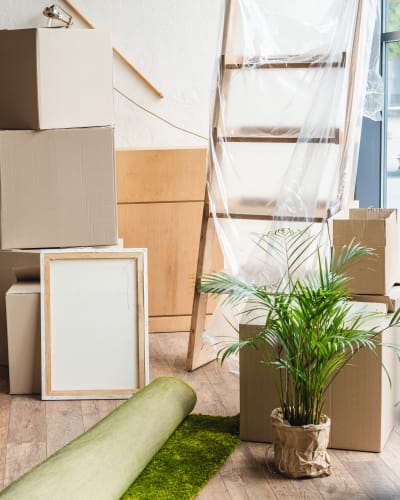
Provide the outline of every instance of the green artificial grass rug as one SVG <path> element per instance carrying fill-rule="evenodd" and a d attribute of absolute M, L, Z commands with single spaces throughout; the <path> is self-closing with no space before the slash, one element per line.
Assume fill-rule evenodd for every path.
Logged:
<path fill-rule="evenodd" d="M 189 415 L 155 456 L 142 473 L 121 498 L 121 500 L 188 500 L 193 499 L 211 478 L 239 444 L 239 416 L 229 417 L 218 417 L 203 415 Z"/>

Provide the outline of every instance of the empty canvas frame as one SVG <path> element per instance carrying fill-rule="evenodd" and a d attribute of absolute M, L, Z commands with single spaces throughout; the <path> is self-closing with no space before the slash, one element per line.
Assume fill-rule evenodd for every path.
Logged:
<path fill-rule="evenodd" d="M 145 249 L 90 250 L 86 249 L 46 250 L 41 252 L 41 328 L 42 350 L 42 399 L 85 399 L 126 398 L 148 383 L 147 281 L 147 255 Z"/>

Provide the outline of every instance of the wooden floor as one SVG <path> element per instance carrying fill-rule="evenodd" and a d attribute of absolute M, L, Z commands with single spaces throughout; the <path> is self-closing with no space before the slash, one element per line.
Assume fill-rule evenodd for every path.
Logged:
<path fill-rule="evenodd" d="M 330 451 L 334 474 L 327 478 L 308 480 L 289 480 L 268 471 L 264 464 L 266 445 L 243 442 L 198 496 L 200 500 L 289 499 L 371 499 L 375 500 L 400 499 L 400 418 L 397 427 L 392 433 L 383 453 L 378 454 L 342 451 Z M 7 393 L 7 382 L 3 374 L 0 380 L 0 489 L 88 428 L 112 410 L 119 403 L 114 401 L 60 401 L 42 402 L 37 397 L 23 396 L 10 397 Z M 159 334 L 150 336 L 151 379 L 164 374 L 182 377 L 194 387 L 199 397 L 195 411 L 215 415 L 231 415 L 239 413 L 239 390 L 237 377 L 214 362 L 193 373 L 187 373 L 184 368 L 187 344 L 187 334 Z"/>

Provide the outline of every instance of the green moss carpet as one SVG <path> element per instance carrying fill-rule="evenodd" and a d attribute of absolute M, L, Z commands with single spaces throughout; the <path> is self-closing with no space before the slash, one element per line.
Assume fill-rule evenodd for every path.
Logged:
<path fill-rule="evenodd" d="M 121 498 L 121 500 L 186 500 L 193 499 L 211 478 L 239 444 L 239 416 L 229 417 L 218 417 L 203 415 L 189 415 L 149 464 L 138 478 Z"/>

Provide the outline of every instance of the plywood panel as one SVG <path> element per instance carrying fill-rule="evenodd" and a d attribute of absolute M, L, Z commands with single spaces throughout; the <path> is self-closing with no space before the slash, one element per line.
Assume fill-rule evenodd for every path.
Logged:
<path fill-rule="evenodd" d="M 117 174 L 117 190 L 119 225 L 119 236 L 123 238 L 125 247 L 145 247 L 149 249 L 149 332 L 189 331 L 200 235 L 200 228 L 206 178 L 206 157 L 207 151 L 204 147 L 195 149 L 121 150 L 116 152 Z M 217 241 L 214 250 L 214 261 L 213 270 L 223 268 L 223 261 Z M 210 300 L 207 309 L 210 314 L 214 308 L 214 301 Z"/>
<path fill-rule="evenodd" d="M 158 316 L 186 315 L 191 313 L 197 257 L 202 207 L 202 202 L 187 202 L 189 203 L 136 204 L 118 205 L 119 235 L 123 238 L 125 247 L 143 247 L 148 248 L 149 299 L 149 316 Z"/>
<path fill-rule="evenodd" d="M 149 333 L 156 333 L 179 332 L 188 332 L 190 329 L 191 315 L 184 315 L 180 316 L 149 316 Z"/>
<path fill-rule="evenodd" d="M 185 315 L 181 316 L 153 316 L 149 318 L 149 332 L 152 333 L 185 332 L 189 332 L 190 328 L 191 320 L 191 315 Z M 206 325 L 211 316 L 211 314 L 208 314 L 206 320 Z M 210 309 L 212 309 L 212 302 L 210 302 Z"/>
<path fill-rule="evenodd" d="M 128 203 L 165 201 L 203 201 L 206 175 L 206 148 L 197 149 L 145 150 L 122 150 L 116 152 L 117 197 L 118 203 Z"/>
<path fill-rule="evenodd" d="M 148 248 L 149 298 L 149 317 L 191 316 L 200 232 L 200 227 L 203 202 L 187 202 L 183 203 L 118 204 L 119 236 L 123 238 L 125 247 L 143 247 Z M 164 320 L 169 329 L 159 329 L 155 331 L 180 331 L 184 322 L 181 318 L 177 318 L 176 327 L 172 327 L 172 320 Z M 222 268 L 222 259 L 219 249 L 216 243 L 215 252 L 215 268 Z M 213 308 L 211 300 L 209 310 Z M 154 321 L 160 325 L 160 321 Z M 189 324 L 185 331 L 189 330 Z"/>

